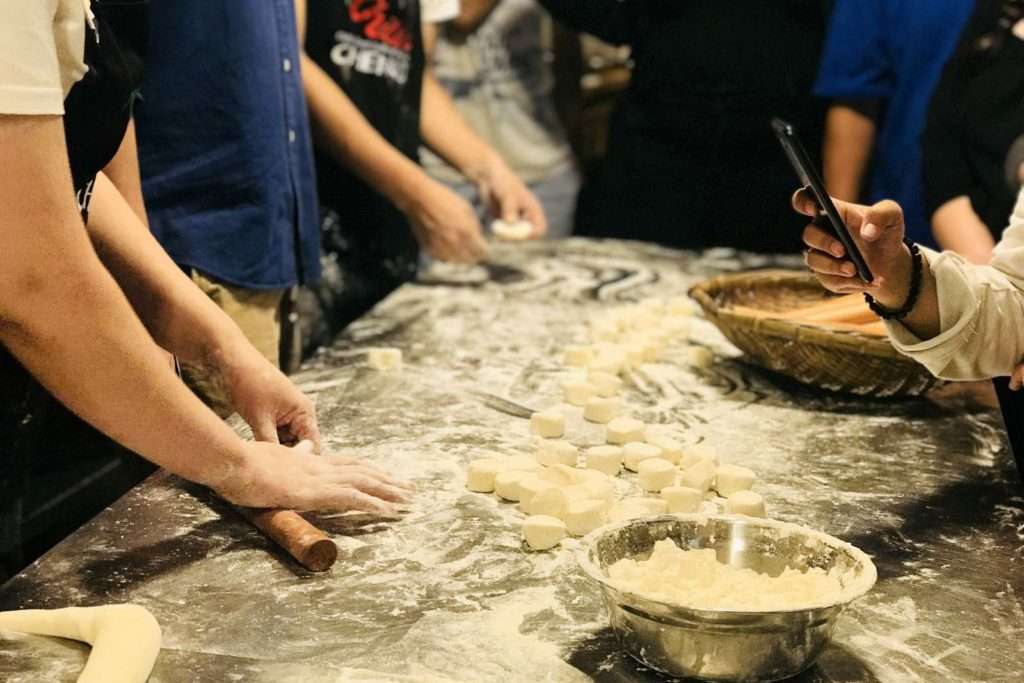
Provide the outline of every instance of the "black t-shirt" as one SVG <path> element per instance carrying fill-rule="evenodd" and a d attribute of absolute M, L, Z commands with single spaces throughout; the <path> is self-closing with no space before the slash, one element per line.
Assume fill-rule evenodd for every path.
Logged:
<path fill-rule="evenodd" d="M 410 159 L 417 160 L 420 141 L 420 108 L 425 60 L 420 19 L 419 0 L 308 0 L 306 53 L 328 73 L 381 135 Z M 415 266 L 417 247 L 406 218 L 386 197 L 372 188 L 323 150 L 317 150 L 317 169 L 321 203 L 338 213 L 348 250 L 369 261 L 403 262 L 407 269 Z"/>
<path fill-rule="evenodd" d="M 979 39 L 995 31 L 1003 0 L 982 0 L 965 31 L 959 49 L 945 70 L 931 105 L 923 146 L 926 209 L 930 216 L 945 203 L 960 196 L 968 196 L 973 208 L 998 241 L 1007 224 L 1015 203 L 1018 189 L 1007 181 L 1005 169 L 1006 157 L 1014 141 L 1024 134 L 1024 41 L 1005 31 L 988 50 L 979 49 Z"/>

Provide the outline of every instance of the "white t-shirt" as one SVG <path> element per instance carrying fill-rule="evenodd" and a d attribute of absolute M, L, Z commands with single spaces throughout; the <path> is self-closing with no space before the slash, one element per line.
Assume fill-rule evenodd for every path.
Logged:
<path fill-rule="evenodd" d="M 89 9 L 87 0 L 0 0 L 0 114 L 23 115 L 62 115 L 65 97 L 72 87 L 87 71 L 84 59 L 86 25 Z"/>
<path fill-rule="evenodd" d="M 439 32 L 433 61 L 434 74 L 452 97 L 454 103 L 471 128 L 497 150 L 515 172 L 527 182 L 540 182 L 573 166 L 572 154 L 552 100 L 553 76 L 547 57 L 552 22 L 545 11 L 532 0 L 501 0 L 475 31 L 463 40 L 450 40 L 445 29 Z M 445 182 L 458 183 L 463 178 L 452 168 L 425 148 L 421 152 L 421 161 L 431 175 Z"/>
<path fill-rule="evenodd" d="M 420 0 L 420 5 L 421 21 L 428 23 L 439 23 L 448 21 L 457 17 L 460 11 L 460 0 Z"/>

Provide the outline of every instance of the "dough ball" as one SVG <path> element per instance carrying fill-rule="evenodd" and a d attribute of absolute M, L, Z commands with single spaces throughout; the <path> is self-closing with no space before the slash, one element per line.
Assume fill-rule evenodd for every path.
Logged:
<path fill-rule="evenodd" d="M 638 474 L 639 482 L 644 491 L 651 492 L 659 492 L 665 488 L 675 486 L 678 472 L 674 464 L 658 457 L 642 460 L 638 465 Z"/>
<path fill-rule="evenodd" d="M 726 512 L 730 514 L 743 515 L 762 518 L 766 517 L 766 507 L 763 497 L 752 491 L 739 491 L 729 496 L 726 501 Z"/>
<path fill-rule="evenodd" d="M 587 449 L 584 453 L 586 468 L 598 471 L 610 476 L 617 476 L 621 471 L 623 455 L 623 449 L 617 446 L 606 445 L 594 447 Z"/>
<path fill-rule="evenodd" d="M 530 424 L 532 433 L 545 438 L 559 438 L 564 435 L 565 429 L 565 416 L 557 411 L 540 411 L 532 414 Z"/>
<path fill-rule="evenodd" d="M 621 414 L 623 410 L 623 406 L 620 400 L 616 398 L 594 398 L 586 403 L 584 410 L 584 417 L 587 421 L 600 424 L 606 424 L 610 422 Z"/>
<path fill-rule="evenodd" d="M 536 455 L 536 459 L 539 464 L 549 467 L 557 465 L 562 465 L 573 467 L 577 466 L 579 451 L 574 445 L 568 442 L 559 440 L 548 440 L 538 444 Z"/>
<path fill-rule="evenodd" d="M 545 515 L 563 520 L 568 501 L 568 497 L 562 487 L 554 486 L 550 488 L 544 489 L 537 493 L 525 507 L 524 512 L 531 515 Z"/>
<path fill-rule="evenodd" d="M 520 483 L 525 477 L 536 476 L 534 471 L 526 470 L 515 470 L 513 469 L 500 472 L 496 475 L 494 482 L 494 492 L 502 499 L 512 502 L 518 502 L 520 499 Z"/>
<path fill-rule="evenodd" d="M 505 241 L 524 241 L 530 239 L 534 232 L 534 228 L 531 222 L 525 220 L 511 221 L 505 221 L 501 219 L 496 219 L 491 224 L 491 228 L 492 232 L 497 239 Z"/>
<path fill-rule="evenodd" d="M 592 346 L 578 345 L 572 345 L 565 348 L 563 359 L 565 365 L 572 367 L 578 367 L 583 368 L 588 366 L 594 357 L 594 352 Z"/>
<path fill-rule="evenodd" d="M 606 519 L 606 505 L 604 500 L 577 500 L 569 503 L 565 512 L 565 525 L 569 534 L 576 536 L 583 536 L 602 526 Z"/>
<path fill-rule="evenodd" d="M 371 368 L 380 371 L 388 371 L 401 369 L 403 361 L 402 350 L 394 348 L 375 348 L 369 350 L 367 358 Z"/>
<path fill-rule="evenodd" d="M 524 522 L 522 529 L 522 535 L 528 546 L 533 550 L 541 551 L 551 549 L 558 545 L 566 535 L 566 525 L 559 519 L 541 515 L 528 517 Z"/>
<path fill-rule="evenodd" d="M 690 347 L 687 351 L 687 359 L 689 364 L 693 367 L 700 369 L 706 369 L 712 366 L 715 360 L 712 352 L 706 348 L 697 346 L 698 347 Z"/>
<path fill-rule="evenodd" d="M 642 497 L 625 498 L 614 506 L 609 514 L 609 521 L 623 521 L 643 517 L 665 514 L 668 509 L 666 500 Z"/>
<path fill-rule="evenodd" d="M 619 347 L 615 346 L 600 349 L 588 365 L 588 368 L 596 372 L 602 372 L 613 376 L 617 376 L 631 367 L 628 356 L 625 350 Z"/>
<path fill-rule="evenodd" d="M 623 446 L 623 463 L 626 468 L 633 472 L 638 472 L 641 461 L 654 458 L 660 458 L 662 451 L 657 447 L 650 444 L 639 442 L 633 442 Z"/>
<path fill-rule="evenodd" d="M 716 470 L 714 463 L 710 460 L 701 460 L 683 470 L 679 480 L 679 485 L 687 487 L 697 489 L 705 493 L 710 490 L 714 483 L 714 478 Z"/>
<path fill-rule="evenodd" d="M 704 460 L 710 461 L 717 467 L 719 463 L 719 458 L 716 451 L 706 444 L 688 446 L 683 448 L 683 454 L 680 460 L 680 464 L 681 468 L 686 469 Z"/>
<path fill-rule="evenodd" d="M 587 379 L 588 383 L 594 386 L 597 396 L 605 398 L 609 398 L 617 396 L 621 390 L 623 383 L 618 376 L 605 372 L 599 371 L 589 371 Z"/>
<path fill-rule="evenodd" d="M 495 459 L 488 458 L 473 461 L 469 463 L 467 477 L 467 487 L 470 491 L 482 493 L 489 493 L 494 491 L 496 475 L 504 469 L 501 462 Z"/>
<path fill-rule="evenodd" d="M 519 490 L 519 509 L 523 512 L 529 514 L 529 508 L 533 498 L 541 492 L 551 488 L 557 488 L 557 485 L 548 480 L 542 478 L 540 474 L 535 474 L 521 479 L 518 486 Z"/>
<path fill-rule="evenodd" d="M 661 458 L 675 464 L 679 464 L 682 458 L 683 452 L 683 446 L 677 441 L 667 436 L 654 434 L 646 436 L 646 442 L 651 445 L 661 449 Z"/>
<path fill-rule="evenodd" d="M 704 500 L 704 496 L 703 492 L 697 489 L 683 486 L 671 486 L 661 490 L 661 497 L 667 502 L 669 513 L 694 513 L 698 512 Z"/>
<path fill-rule="evenodd" d="M 616 445 L 623 445 L 632 442 L 640 442 L 644 441 L 645 435 L 645 424 L 638 420 L 627 417 L 619 417 L 612 420 L 607 424 L 606 435 L 606 439 L 609 444 Z"/>
<path fill-rule="evenodd" d="M 584 407 L 588 401 L 597 395 L 596 387 L 588 382 L 579 380 L 567 381 L 562 385 L 564 402 L 574 406 Z"/>
<path fill-rule="evenodd" d="M 734 465 L 723 465 L 717 468 L 715 478 L 715 489 L 721 496 L 726 498 L 737 492 L 751 489 L 756 480 L 756 474 L 751 470 L 745 467 Z"/>
<path fill-rule="evenodd" d="M 503 466 L 505 470 L 537 470 L 540 466 L 536 459 L 526 455 L 501 456 L 499 453 L 488 457 L 499 461 Z"/>
<path fill-rule="evenodd" d="M 539 473 L 540 479 L 561 487 L 568 486 L 577 483 L 579 470 L 574 467 L 561 464 L 557 464 L 544 469 Z"/>
<path fill-rule="evenodd" d="M 579 484 L 576 486 L 581 490 L 582 494 L 581 498 L 594 499 L 604 501 L 607 506 L 615 500 L 615 489 L 614 485 L 609 479 L 605 478 L 604 480 L 596 480 Z"/>

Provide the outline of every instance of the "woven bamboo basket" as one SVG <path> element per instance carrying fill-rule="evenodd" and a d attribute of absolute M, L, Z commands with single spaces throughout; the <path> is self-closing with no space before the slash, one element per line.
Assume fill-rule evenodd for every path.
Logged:
<path fill-rule="evenodd" d="M 737 313 L 730 306 L 739 306 L 767 311 L 782 311 L 822 302 L 833 296 L 818 284 L 812 276 L 804 272 L 775 270 L 723 275 L 704 282 L 692 288 L 690 294 L 699 303 L 705 314 L 736 347 L 743 351 L 751 362 L 806 384 L 830 391 L 880 397 L 921 395 L 939 382 L 922 366 L 897 352 L 887 338 L 873 337 L 851 332 L 831 330 L 809 324 Z"/>

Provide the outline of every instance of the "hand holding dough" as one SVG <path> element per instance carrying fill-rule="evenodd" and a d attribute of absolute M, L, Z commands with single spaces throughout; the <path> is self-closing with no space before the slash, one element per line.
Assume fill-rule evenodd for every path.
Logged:
<path fill-rule="evenodd" d="M 145 683 L 152 670 L 161 647 L 161 632 L 159 624 L 149 611 L 138 605 L 124 604 L 97 607 L 79 608 L 75 607 L 55 610 L 28 610 L 0 612 L 0 630 L 59 637 L 81 641 L 90 645 L 92 650 L 86 665 L 78 679 L 78 683 Z"/>

